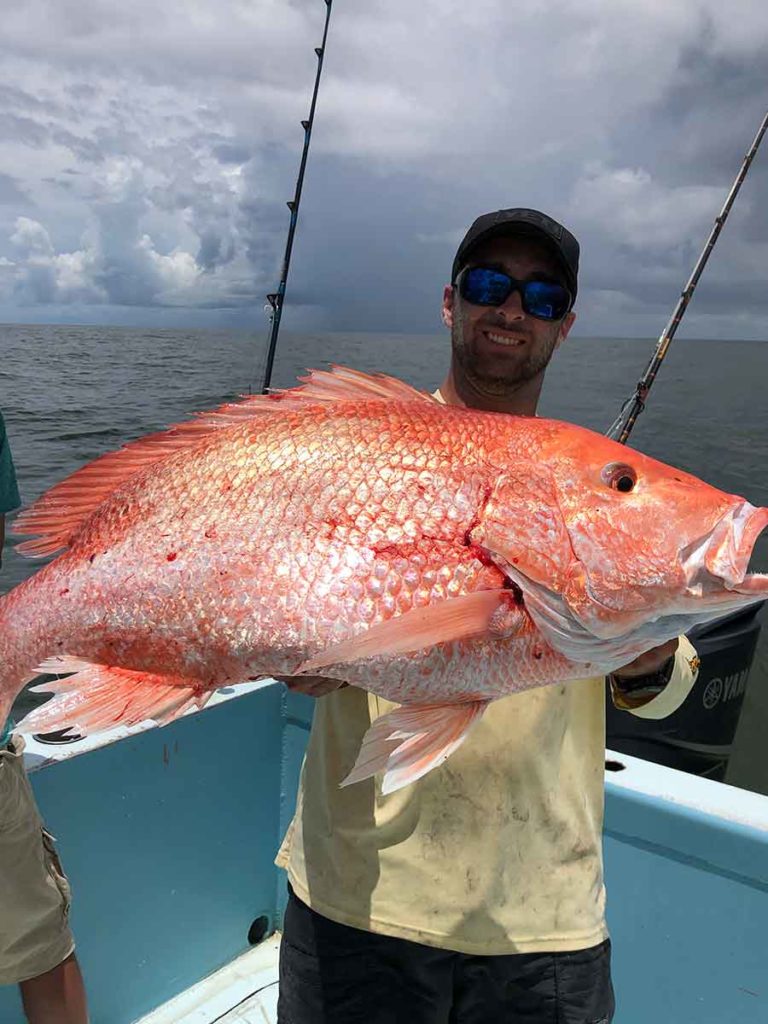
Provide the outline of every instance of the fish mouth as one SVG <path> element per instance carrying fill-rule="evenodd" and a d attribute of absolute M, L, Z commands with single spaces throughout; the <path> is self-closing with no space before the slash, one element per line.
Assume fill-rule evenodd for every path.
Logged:
<path fill-rule="evenodd" d="M 688 592 L 697 596 L 723 594 L 723 590 L 733 593 L 768 597 L 768 575 L 760 573 L 748 573 L 747 569 L 758 537 L 768 526 L 768 508 L 757 508 L 744 500 L 732 507 L 707 535 L 690 545 L 682 554 L 681 561 L 688 583 Z"/>

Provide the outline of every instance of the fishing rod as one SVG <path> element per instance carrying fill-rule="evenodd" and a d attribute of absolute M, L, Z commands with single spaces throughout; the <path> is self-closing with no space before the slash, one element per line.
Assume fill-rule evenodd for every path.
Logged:
<path fill-rule="evenodd" d="M 279 285 L 277 291 L 266 296 L 268 304 L 271 327 L 266 364 L 260 392 L 265 395 L 269 390 L 284 301 L 294 237 L 297 225 L 299 208 L 313 125 L 333 0 L 324 0 L 327 8 L 322 43 L 314 49 L 318 62 L 309 115 L 307 119 L 300 121 L 305 133 L 302 155 L 293 199 L 286 202 L 290 212 L 290 220 Z"/>
<path fill-rule="evenodd" d="M 720 212 L 716 218 L 710 235 L 667 325 L 659 338 L 654 353 L 632 396 L 626 400 L 616 420 L 607 432 L 607 436 L 622 444 L 626 443 L 638 417 L 645 407 L 649 391 L 653 384 L 713 248 L 768 127 L 768 116 L 767 112 Z"/>

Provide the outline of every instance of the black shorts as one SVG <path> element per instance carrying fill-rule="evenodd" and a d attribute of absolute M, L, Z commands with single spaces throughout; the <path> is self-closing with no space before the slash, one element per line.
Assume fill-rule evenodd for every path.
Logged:
<path fill-rule="evenodd" d="M 290 890 L 280 954 L 278 1024 L 507 1024 L 609 1024 L 614 1015 L 614 1000 L 610 969 L 610 940 L 580 952 L 476 956 L 430 947 L 402 939 L 379 935 L 333 922 L 308 908 Z"/>

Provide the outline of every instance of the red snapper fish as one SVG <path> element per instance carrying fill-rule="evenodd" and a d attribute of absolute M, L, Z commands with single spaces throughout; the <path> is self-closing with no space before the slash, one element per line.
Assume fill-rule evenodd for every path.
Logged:
<path fill-rule="evenodd" d="M 338 368 L 311 373 L 302 386 L 272 395 L 249 397 L 98 458 L 52 488 L 17 517 L 16 532 L 38 536 L 19 545 L 30 556 L 64 552 L 0 600 L 0 723 L 20 689 L 40 672 L 74 673 L 41 687 L 58 695 L 23 721 L 28 731 L 74 728 L 82 733 L 150 719 L 162 724 L 205 702 L 218 687 L 248 679 L 318 673 L 367 689 L 403 706 L 374 722 L 345 784 L 382 772 L 386 793 L 418 778 L 450 756 L 491 701 L 523 689 L 611 671 L 690 627 L 768 597 L 768 576 L 746 572 L 755 540 L 768 522 L 768 511 L 585 429 L 557 421 L 449 407 L 395 379 Z"/>

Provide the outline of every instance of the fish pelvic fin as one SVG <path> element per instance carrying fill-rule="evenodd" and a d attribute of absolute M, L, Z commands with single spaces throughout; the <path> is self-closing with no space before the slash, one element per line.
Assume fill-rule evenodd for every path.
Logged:
<path fill-rule="evenodd" d="M 67 656 L 57 656 L 44 661 L 35 673 L 67 674 L 65 678 L 43 683 L 31 688 L 33 692 L 56 693 L 54 698 L 31 712 L 18 725 L 23 732 L 47 732 L 59 730 L 74 730 L 84 735 L 117 726 L 131 726 L 150 719 L 161 725 L 167 724 L 195 705 L 202 709 L 214 690 L 204 688 L 198 681 L 111 666 L 96 664 Z"/>
<path fill-rule="evenodd" d="M 34 537 L 17 545 L 16 550 L 26 557 L 45 557 L 67 547 L 83 521 L 113 492 L 132 477 L 181 450 L 196 445 L 216 431 L 241 425 L 250 419 L 277 412 L 298 411 L 310 405 L 349 401 L 415 401 L 440 405 L 433 397 L 391 377 L 381 374 L 371 375 L 340 366 L 332 366 L 330 370 L 312 370 L 299 386 L 265 395 L 252 395 L 199 414 L 192 420 L 178 424 L 165 431 L 145 436 L 97 458 L 52 487 L 15 518 L 12 532 L 16 535 Z"/>
<path fill-rule="evenodd" d="M 482 716 L 489 703 L 486 699 L 453 704 L 407 705 L 386 714 L 375 721 L 365 734 L 355 765 L 340 785 L 345 786 L 364 780 L 379 772 L 383 772 L 381 788 L 383 794 L 392 793 L 417 780 L 444 762 L 464 741 L 472 725 Z"/>
<path fill-rule="evenodd" d="M 491 635 L 494 613 L 511 598 L 511 591 L 500 588 L 474 592 L 441 601 L 433 605 L 416 608 L 374 626 L 348 639 L 332 644 L 300 665 L 297 672 L 311 674 L 330 665 L 341 664 L 381 655 L 392 656 L 421 650 L 446 642 Z"/>

